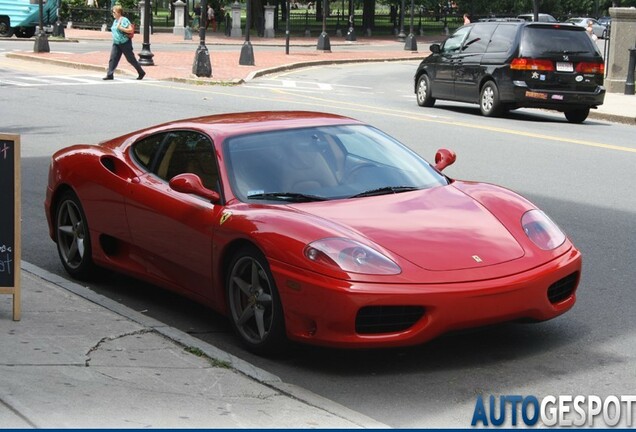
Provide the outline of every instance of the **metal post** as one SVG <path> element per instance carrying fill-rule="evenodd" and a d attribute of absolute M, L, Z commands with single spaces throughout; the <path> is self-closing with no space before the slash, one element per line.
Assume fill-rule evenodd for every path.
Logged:
<path fill-rule="evenodd" d="M 60 16 L 61 0 L 57 0 L 56 13 L 56 22 L 54 26 L 53 34 L 54 36 L 59 37 L 65 38 L 65 31 L 63 26 L 61 22 Z"/>
<path fill-rule="evenodd" d="M 150 7 L 150 0 L 143 0 L 139 2 L 143 5 L 143 38 L 142 49 L 139 54 L 139 64 L 144 65 L 150 66 L 154 65 L 153 57 L 154 55 L 150 49 L 150 40 L 149 42 L 151 16 Z"/>
<path fill-rule="evenodd" d="M 354 7 L 353 0 L 349 0 L 350 9 L 349 26 L 347 34 L 345 39 L 348 41 L 356 41 L 357 39 L 354 26 L 355 26 L 355 11 Z"/>
<path fill-rule="evenodd" d="M 286 50 L 285 50 L 287 55 L 289 54 L 290 38 L 290 16 L 291 0 L 287 0 L 286 17 L 286 45 L 285 43 Z"/>
<path fill-rule="evenodd" d="M 405 0 L 401 0 L 400 13 L 400 18 L 399 16 L 400 22 L 400 30 L 398 36 L 398 41 L 403 42 L 405 42 L 406 36 L 405 32 L 404 31 L 404 16 Z"/>
<path fill-rule="evenodd" d="M 245 41 L 242 47 L 239 62 L 240 65 L 254 65 L 254 57 L 253 48 L 250 39 L 251 15 L 251 0 L 246 0 L 246 32 Z"/>
<path fill-rule="evenodd" d="M 417 51 L 417 43 L 416 38 L 414 34 L 414 0 L 411 0 L 410 17 L 410 32 L 406 40 L 404 49 L 411 51 Z"/>
<path fill-rule="evenodd" d="M 201 11 L 199 33 L 200 43 L 195 54 L 195 58 L 193 64 L 192 73 L 199 77 L 212 77 L 212 69 L 210 59 L 209 52 L 205 44 L 205 29 L 207 22 L 207 0 L 201 0 Z"/>
<path fill-rule="evenodd" d="M 322 15 L 322 32 L 319 37 L 317 44 L 317 50 L 321 50 L 325 52 L 331 52 L 330 43 L 329 37 L 326 31 L 327 2 L 327 0 L 323 0 Z"/>
<path fill-rule="evenodd" d="M 34 53 L 46 52 L 50 52 L 50 49 L 47 35 L 43 27 L 43 0 L 39 0 L 39 26 L 34 45 Z"/>
<path fill-rule="evenodd" d="M 626 80 L 624 94 L 627 95 L 635 95 L 635 88 L 634 77 L 636 65 L 636 48 L 629 48 L 629 63 Z"/>

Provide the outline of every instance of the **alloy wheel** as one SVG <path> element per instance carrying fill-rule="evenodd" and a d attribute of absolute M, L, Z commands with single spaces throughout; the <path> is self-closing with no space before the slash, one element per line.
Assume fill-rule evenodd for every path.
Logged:
<path fill-rule="evenodd" d="M 57 217 L 57 239 L 60 256 L 67 267 L 74 270 L 78 269 L 84 261 L 86 250 L 86 242 L 87 232 L 85 223 L 81 212 L 76 203 L 71 200 L 65 200 L 59 207 Z"/>
<path fill-rule="evenodd" d="M 236 261 L 230 274 L 228 290 L 230 311 L 237 330 L 241 337 L 249 344 L 260 344 L 266 341 L 272 329 L 275 310 L 273 306 L 272 283 L 265 269 L 253 256 L 243 256 Z"/>

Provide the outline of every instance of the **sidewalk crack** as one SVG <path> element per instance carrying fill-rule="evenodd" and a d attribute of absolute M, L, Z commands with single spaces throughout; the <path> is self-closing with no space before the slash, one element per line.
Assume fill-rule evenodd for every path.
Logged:
<path fill-rule="evenodd" d="M 90 367 L 90 363 L 92 359 L 91 354 L 100 348 L 103 343 L 112 341 L 126 337 L 145 334 L 153 332 L 153 330 L 145 328 L 136 331 L 124 333 L 116 336 L 108 336 L 101 339 L 92 347 L 87 351 L 86 356 L 85 367 Z"/>

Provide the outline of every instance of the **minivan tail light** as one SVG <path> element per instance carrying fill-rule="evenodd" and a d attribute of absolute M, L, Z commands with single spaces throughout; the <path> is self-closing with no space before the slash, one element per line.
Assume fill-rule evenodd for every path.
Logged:
<path fill-rule="evenodd" d="M 600 62 L 580 62 L 576 67 L 576 72 L 580 73 L 597 74 L 604 74 L 604 63 Z"/>
<path fill-rule="evenodd" d="M 554 71 L 554 63 L 550 60 L 532 59 L 526 58 L 517 58 L 512 60 L 510 68 L 514 70 L 521 70 L 544 71 Z"/>

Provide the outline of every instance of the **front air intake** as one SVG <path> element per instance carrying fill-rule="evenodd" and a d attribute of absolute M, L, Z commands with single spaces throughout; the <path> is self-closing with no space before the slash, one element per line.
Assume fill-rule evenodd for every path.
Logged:
<path fill-rule="evenodd" d="M 359 334 L 371 334 L 388 333 L 402 331 L 408 329 L 414 324 L 423 316 L 425 311 L 424 307 L 418 306 L 368 306 L 359 309 L 356 319 L 356 332 Z"/>
<path fill-rule="evenodd" d="M 567 276 L 552 284 L 548 289 L 547 293 L 549 301 L 554 304 L 558 303 L 566 299 L 572 295 L 577 285 L 579 275 L 578 271 Z"/>

